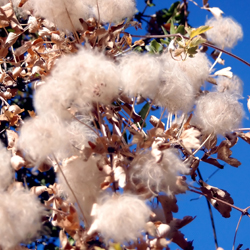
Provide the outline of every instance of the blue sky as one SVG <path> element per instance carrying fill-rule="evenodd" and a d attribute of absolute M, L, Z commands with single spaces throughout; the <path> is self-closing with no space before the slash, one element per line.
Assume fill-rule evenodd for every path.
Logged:
<path fill-rule="evenodd" d="M 250 171 L 250 145 L 240 139 L 237 144 L 233 149 L 233 157 L 237 158 L 242 164 L 239 168 L 235 168 L 226 164 L 223 170 L 220 170 L 207 182 L 211 185 L 227 190 L 231 195 L 234 200 L 234 204 L 238 207 L 243 208 L 250 206 L 250 187 L 249 183 Z M 206 250 L 215 249 L 212 228 L 207 206 L 204 196 L 194 202 L 189 200 L 199 196 L 192 193 L 187 194 L 178 196 L 179 211 L 176 215 L 177 219 L 186 215 L 197 216 L 194 221 L 181 230 L 189 240 L 194 240 L 193 246 L 197 249 L 202 249 Z M 210 7 L 218 7 L 224 12 L 224 16 L 229 16 L 233 18 L 242 25 L 244 35 L 243 40 L 238 43 L 231 51 L 233 53 L 247 61 L 250 62 L 250 55 L 249 51 L 250 39 L 248 32 L 248 27 L 250 19 L 250 6 L 248 1 L 222 0 L 209 0 Z M 238 220 L 241 215 L 239 211 L 233 210 L 230 218 L 226 219 L 221 216 L 218 211 L 212 208 L 214 216 L 219 246 L 225 250 L 232 249 L 233 240 L 236 227 Z M 227 55 L 223 54 L 222 58 L 225 59 L 225 65 L 223 66 L 217 64 L 215 69 L 219 69 L 230 66 L 234 74 L 240 77 L 244 83 L 244 98 L 242 101 L 245 111 L 245 116 L 242 127 L 250 128 L 249 113 L 246 106 L 247 100 L 247 96 L 250 95 L 250 79 L 249 81 L 250 67 Z M 190 2 L 189 7 L 190 14 L 189 17 L 189 23 L 194 27 L 198 27 L 204 24 L 206 20 L 213 15 L 206 10 L 202 10 Z M 250 239 L 249 235 L 250 223 L 250 218 L 244 216 L 239 227 L 235 248 L 241 243 L 243 244 L 243 250 L 250 246 Z M 153 14 L 154 12 L 163 8 L 169 8 L 173 1 L 161 0 L 154 0 L 156 6 L 152 8 L 148 8 L 145 14 Z M 216 170 L 216 167 L 204 163 L 199 166 L 204 180 Z M 144 0 L 138 0 L 137 5 L 140 10 L 145 6 Z M 177 245 L 171 244 L 170 249 L 177 249 Z M 202 5 L 202 0 L 197 0 L 198 4 Z"/>

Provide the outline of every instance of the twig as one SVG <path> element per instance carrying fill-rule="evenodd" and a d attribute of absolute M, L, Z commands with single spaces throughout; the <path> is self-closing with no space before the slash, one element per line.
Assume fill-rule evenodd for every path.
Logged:
<path fill-rule="evenodd" d="M 212 45 L 212 44 L 208 42 L 203 42 L 205 43 L 200 44 L 209 47 L 210 47 L 217 50 L 222 52 L 240 61 L 250 67 L 250 63 L 249 63 L 243 59 L 233 54 L 232 53 L 225 50 L 217 47 L 218 46 Z M 144 39 L 153 38 L 158 38 L 175 37 L 181 37 L 187 39 L 187 40 L 190 39 L 190 38 L 183 36 L 182 35 L 177 33 L 178 34 L 161 35 L 130 35 L 133 37 L 146 38 Z"/>
<path fill-rule="evenodd" d="M 209 202 L 207 198 L 206 200 L 208 207 L 211 221 L 212 225 L 213 232 L 215 245 L 215 249 L 219 248 L 218 247 L 218 243 L 217 236 L 216 232 L 214 219 L 212 211 L 210 202 Z M 200 171 L 198 167 L 197 170 L 197 172 L 200 179 L 203 181 L 203 179 Z"/>
<path fill-rule="evenodd" d="M 242 209 L 231 204 L 216 197 L 208 197 L 208 195 L 193 189 L 189 189 L 189 191 L 205 196 L 205 197 L 213 199 L 226 205 L 230 206 L 230 207 L 235 209 L 239 211 L 245 215 L 248 215 L 246 216 L 250 217 L 249 213 L 246 211 L 250 208 L 244 209 Z"/>
<path fill-rule="evenodd" d="M 241 221 L 244 214 L 242 213 L 237 224 L 237 227 L 236 228 L 234 237 L 232 250 L 234 250 L 235 246 L 236 238 L 239 226 Z"/>
<path fill-rule="evenodd" d="M 187 22 L 188 13 L 187 8 L 188 10 L 187 0 L 183 0 L 184 4 L 184 13 L 185 23 L 185 27 L 188 27 L 188 20 Z"/>
<path fill-rule="evenodd" d="M 53 156 L 58 167 L 64 179 L 72 194 L 73 195 L 76 202 L 77 203 L 81 213 L 82 214 L 85 227 L 88 227 L 88 224 L 85 216 L 84 215 L 83 211 L 77 198 L 75 194 L 68 181 L 67 180 L 66 176 L 65 176 L 63 171 L 55 155 L 53 153 Z"/>

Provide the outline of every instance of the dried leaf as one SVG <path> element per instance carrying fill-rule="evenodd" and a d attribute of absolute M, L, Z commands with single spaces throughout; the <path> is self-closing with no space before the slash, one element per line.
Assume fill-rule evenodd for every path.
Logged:
<path fill-rule="evenodd" d="M 155 127 L 156 127 L 160 128 L 164 130 L 165 128 L 165 124 L 161 121 L 155 116 L 151 115 L 150 118 L 150 120 L 149 120 L 151 124 Z"/>
<path fill-rule="evenodd" d="M 159 146 L 165 141 L 161 138 L 159 137 L 157 138 L 153 141 L 152 146 L 151 155 L 156 159 L 154 160 L 158 163 L 162 160 L 163 154 L 163 152 L 159 150 Z"/>
<path fill-rule="evenodd" d="M 192 241 L 187 241 L 184 237 L 184 233 L 183 235 L 180 231 L 176 231 L 172 237 L 172 242 L 176 243 L 179 246 L 183 249 L 187 250 L 191 250 L 195 249 L 193 247 Z"/>
<path fill-rule="evenodd" d="M 168 237 L 168 236 L 171 231 L 171 227 L 169 225 L 165 224 L 159 224 L 161 225 L 156 225 L 157 227 L 157 237 L 158 237 L 162 238 L 161 237 L 165 238 Z"/>
<path fill-rule="evenodd" d="M 225 140 L 226 141 L 222 141 L 218 148 L 217 153 L 217 158 L 222 160 L 230 165 L 235 167 L 239 167 L 241 164 L 237 159 L 230 157 L 232 155 L 232 151 L 230 149 L 231 145 L 229 141 Z"/>
<path fill-rule="evenodd" d="M 245 141 L 250 144 L 250 132 L 245 133 L 241 132 L 238 132 L 237 135 L 238 136 Z"/>
<path fill-rule="evenodd" d="M 156 237 L 157 231 L 157 229 L 154 223 L 150 221 L 146 223 L 146 225 L 145 229 L 151 236 Z"/>
<path fill-rule="evenodd" d="M 14 44 L 18 38 L 19 35 L 15 34 L 17 33 L 10 32 L 8 35 L 6 40 L 5 43 L 4 47 L 7 48 L 8 48 Z"/>
<path fill-rule="evenodd" d="M 47 191 L 47 187 L 45 186 L 33 186 L 30 190 L 32 194 L 34 194 L 38 196 L 42 194 L 42 193 Z"/>
<path fill-rule="evenodd" d="M 211 186 L 201 180 L 200 181 L 202 193 L 203 191 L 204 195 L 205 193 L 207 198 L 214 207 L 220 212 L 223 217 L 228 218 L 230 217 L 230 213 L 232 209 L 231 206 L 228 205 L 220 202 L 212 198 L 215 197 L 228 203 L 233 205 L 234 203 L 234 202 L 229 193 L 226 191 L 222 189 L 220 189 L 216 187 Z"/>
<path fill-rule="evenodd" d="M 26 161 L 22 157 L 18 155 L 15 155 L 11 157 L 11 165 L 15 171 L 17 171 L 22 168 L 22 167 L 26 165 Z"/>
<path fill-rule="evenodd" d="M 69 242 L 67 237 L 63 230 L 61 230 L 59 234 L 60 244 L 61 242 L 62 249 L 68 250 L 72 249 L 72 247 Z"/>
<path fill-rule="evenodd" d="M 145 42 L 142 40 L 137 40 L 139 41 L 135 41 L 134 44 L 135 45 L 141 46 L 145 46 Z"/>
<path fill-rule="evenodd" d="M 196 149 L 200 147 L 201 143 L 199 139 L 198 138 L 200 137 L 201 133 L 200 131 L 192 127 L 191 128 L 184 130 L 181 135 L 180 138 L 182 142 L 182 143 L 185 147 L 185 148 L 191 152 L 192 149 Z"/>
<path fill-rule="evenodd" d="M 174 196 L 172 197 L 167 196 L 163 195 L 159 195 L 158 198 L 158 199 L 162 206 L 164 213 L 166 221 L 166 223 L 168 223 L 173 219 L 172 212 L 177 213 L 178 211 L 177 200 Z"/>

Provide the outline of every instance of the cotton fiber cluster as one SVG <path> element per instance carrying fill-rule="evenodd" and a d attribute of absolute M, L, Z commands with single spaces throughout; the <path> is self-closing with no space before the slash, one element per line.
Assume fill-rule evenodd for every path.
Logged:
<path fill-rule="evenodd" d="M 144 98 L 148 98 L 154 99 L 156 96 L 159 90 L 158 88 L 161 80 L 161 64 L 160 60 L 156 57 L 152 55 L 136 53 L 132 53 L 125 56 L 120 59 L 120 65 L 119 65 L 121 73 L 121 84 L 123 92 L 127 94 L 132 97 L 136 96 L 140 93 Z"/>
<path fill-rule="evenodd" d="M 240 125 L 242 119 L 244 114 L 242 106 L 234 96 L 228 93 L 211 92 L 203 96 L 198 99 L 194 113 L 194 119 L 196 124 L 205 132 L 209 133 L 222 134 L 222 135 L 235 129 Z"/>
<path fill-rule="evenodd" d="M 140 200 L 137 196 L 126 194 L 121 195 L 112 197 L 104 197 L 98 205 L 95 213 L 95 217 L 94 226 L 101 234 L 107 241 L 112 239 L 116 242 L 122 243 L 122 242 L 134 240 L 141 235 L 142 230 L 144 230 L 146 222 L 148 221 L 150 214 L 150 210 L 144 201 Z"/>
<path fill-rule="evenodd" d="M 243 32 L 241 27 L 240 24 L 233 20 L 232 18 L 228 17 L 223 17 L 216 19 L 217 18 L 212 18 L 207 21 L 205 25 L 207 25 L 213 27 L 213 28 L 207 31 L 206 34 L 209 41 L 222 48 L 231 48 L 235 46 L 237 44 L 238 40 L 242 39 L 243 35 Z"/>
<path fill-rule="evenodd" d="M 121 21 L 126 18 L 132 18 L 133 16 L 136 12 L 136 7 L 135 0 L 98 0 L 99 13 L 96 3 L 94 6 L 94 13 L 97 21 L 100 15 L 100 21 L 103 23 L 115 23 Z M 92 1 L 95 2 L 95 0 Z"/>
<path fill-rule="evenodd" d="M 10 163 L 11 156 L 11 152 L 8 152 L 4 146 L 0 142 L 0 191 L 6 189 L 11 182 L 11 181 L 14 177 Z"/>
<path fill-rule="evenodd" d="M 46 80 L 46 84 L 39 88 L 35 96 L 35 106 L 38 114 L 44 114 L 50 112 L 54 112 L 59 116 L 65 118 L 71 118 L 69 111 L 67 109 L 75 105 L 79 108 L 84 107 L 85 110 L 88 109 L 88 104 L 95 102 L 95 103 L 99 102 L 103 104 L 110 104 L 114 98 L 117 98 L 119 90 L 119 76 L 117 72 L 117 66 L 102 53 L 89 49 L 82 49 L 77 54 L 63 57 L 64 58 L 59 59 L 50 77 Z"/>
<path fill-rule="evenodd" d="M 47 19 L 55 24 L 59 29 L 64 30 L 72 31 L 77 30 L 82 28 L 79 18 L 87 19 L 89 17 L 90 9 L 86 3 L 82 0 L 53 0 L 55 1 L 47 0 L 30 0 L 23 6 L 28 9 L 33 11 L 35 15 L 40 16 Z"/>
<path fill-rule="evenodd" d="M 1 202 L 0 207 L 0 222 L 1 220 L 0 228 L 0 232 L 1 236 L 0 241 L 0 246 L 2 246 L 4 250 L 13 247 L 19 243 L 23 242 L 37 235 L 38 230 L 41 228 L 41 218 L 43 209 L 38 199 L 28 191 L 22 190 L 16 190 L 11 193 L 3 192 L 0 193 L 0 198 Z"/>
<path fill-rule="evenodd" d="M 131 183 L 135 185 L 135 187 L 143 185 L 147 187 L 154 195 L 160 192 L 164 192 L 170 195 L 174 193 L 178 190 L 176 183 L 177 177 L 179 173 L 184 174 L 188 174 L 189 170 L 187 166 L 181 160 L 178 155 L 178 151 L 173 149 L 168 149 L 164 151 L 163 158 L 158 164 L 153 157 L 149 154 L 140 155 L 132 162 L 130 172 L 130 177 Z"/>

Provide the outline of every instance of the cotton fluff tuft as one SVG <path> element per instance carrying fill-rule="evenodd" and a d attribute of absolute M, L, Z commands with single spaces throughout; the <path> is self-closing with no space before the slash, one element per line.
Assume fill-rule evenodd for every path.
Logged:
<path fill-rule="evenodd" d="M 128 55 L 121 58 L 119 66 L 120 66 L 121 78 L 122 90 L 128 95 L 133 97 L 139 94 L 146 98 L 148 97 L 152 99 L 157 95 L 158 90 L 157 86 L 159 86 L 161 73 L 161 64 L 159 60 L 155 56 L 144 54 L 132 53 Z"/>
<path fill-rule="evenodd" d="M 93 9 L 96 19 L 98 19 L 100 13 L 100 21 L 103 23 L 115 23 L 120 21 L 126 18 L 132 18 L 133 16 L 136 12 L 136 7 L 135 0 L 98 0 L 99 13 L 98 15 L 98 10 L 96 4 Z"/>
<path fill-rule="evenodd" d="M 59 29 L 64 30 L 72 31 L 77 30 L 82 28 L 79 18 L 87 19 L 89 16 L 90 9 L 83 0 L 52 0 L 54 1 L 48 0 L 30 0 L 23 6 L 30 10 L 32 9 L 35 15 L 43 17 L 54 23 Z"/>
<path fill-rule="evenodd" d="M 96 158 L 92 157 L 89 158 L 88 161 L 84 161 L 80 158 L 73 156 L 63 162 L 63 166 L 62 170 L 67 179 L 67 180 L 75 194 L 79 202 L 82 209 L 89 225 L 92 219 L 90 215 L 93 203 L 95 203 L 100 193 L 100 188 L 101 184 L 104 180 L 105 176 L 104 173 L 99 170 L 96 164 L 97 160 Z M 59 183 L 61 183 L 63 188 L 68 194 L 71 201 L 75 202 L 75 199 L 69 188 L 65 182 L 63 177 L 61 173 L 59 173 Z"/>
<path fill-rule="evenodd" d="M 155 103 L 162 106 L 167 108 L 169 112 L 175 112 L 180 111 L 185 112 L 189 112 L 192 108 L 194 104 L 194 99 L 195 95 L 194 88 L 191 83 L 191 81 L 186 73 L 182 69 L 177 62 L 172 59 L 169 53 L 162 57 L 163 65 L 162 82 L 158 90 L 158 94 L 155 99 Z"/>
<path fill-rule="evenodd" d="M 95 221 L 98 230 L 107 241 L 112 239 L 116 242 L 122 243 L 126 241 L 134 240 L 141 235 L 141 231 L 144 230 L 146 222 L 148 221 L 150 214 L 150 208 L 146 205 L 144 201 L 140 200 L 137 196 L 125 194 L 120 195 L 112 197 L 105 197 L 97 207 Z"/>
<path fill-rule="evenodd" d="M 204 131 L 208 133 L 222 134 L 222 135 L 235 129 L 239 126 L 243 117 L 244 113 L 242 106 L 233 95 L 226 93 L 221 93 L 211 92 L 206 95 L 201 97 L 198 99 L 194 113 L 194 123 L 200 127 Z"/>
<path fill-rule="evenodd" d="M 53 111 L 59 116 L 64 118 L 71 117 L 67 109 L 73 105 L 83 108 L 88 109 L 90 103 L 95 102 L 106 104 L 110 104 L 114 98 L 118 97 L 119 89 L 119 77 L 117 71 L 117 66 L 102 53 L 89 49 L 83 49 L 76 54 L 63 57 L 58 60 L 55 67 L 52 71 L 51 76 L 46 79 L 46 83 L 38 89 L 35 98 L 35 107 L 39 115 L 42 114 Z"/>
<path fill-rule="evenodd" d="M 0 142 L 0 191 L 3 190 L 10 184 L 13 177 L 13 173 L 10 162 L 11 158 L 11 152 L 8 152 L 4 146 Z"/>
<path fill-rule="evenodd" d="M 190 82 L 197 92 L 204 83 L 209 75 L 209 71 L 211 64 L 207 57 L 205 53 L 197 52 L 199 53 L 195 54 L 193 58 L 187 57 L 186 60 L 182 61 L 175 61 L 179 66 L 187 75 L 190 80 Z"/>
<path fill-rule="evenodd" d="M 140 155 L 132 162 L 130 170 L 130 180 L 132 184 L 136 187 L 140 187 L 145 186 L 151 192 L 155 195 L 160 192 L 164 192 L 170 195 L 174 193 L 179 193 L 179 188 L 176 183 L 178 174 L 188 174 L 189 170 L 188 168 L 179 157 L 177 150 L 173 149 L 168 149 L 164 151 L 163 158 L 159 163 L 156 162 L 154 157 L 150 154 L 146 154 Z"/>
<path fill-rule="evenodd" d="M 39 201 L 35 196 L 28 191 L 24 190 L 16 190 L 11 193 L 4 192 L 0 193 L 0 198 L 1 202 L 0 207 L 0 235 L 1 233 L 0 245 L 4 249 L 8 249 L 11 247 L 13 247 L 19 243 L 31 239 L 36 236 L 37 232 L 41 227 L 41 218 L 43 209 Z"/>
<path fill-rule="evenodd" d="M 20 132 L 20 136 L 18 142 L 18 147 L 25 152 L 26 156 L 32 162 L 37 165 L 41 163 L 45 160 L 47 156 L 51 155 L 53 153 L 57 153 L 63 150 L 69 150 L 68 140 L 69 138 L 64 127 L 63 123 L 55 117 L 42 116 L 40 117 L 27 120 L 22 127 Z"/>
<path fill-rule="evenodd" d="M 232 79 L 231 79 L 227 77 L 222 76 L 218 76 L 217 81 L 217 83 L 216 88 L 218 92 L 225 92 L 233 95 L 237 97 L 241 98 L 243 93 L 243 83 L 239 77 L 235 75 L 234 75 Z"/>
<path fill-rule="evenodd" d="M 208 19 L 205 25 L 207 25 L 213 27 L 213 28 L 207 31 L 206 32 L 207 38 L 213 43 L 222 48 L 231 48 L 235 46 L 237 44 L 238 40 L 242 39 L 243 35 L 243 32 L 241 27 L 240 24 L 233 20 L 232 18 L 226 17 L 224 18 L 222 17 L 217 19 L 215 18 Z"/>

